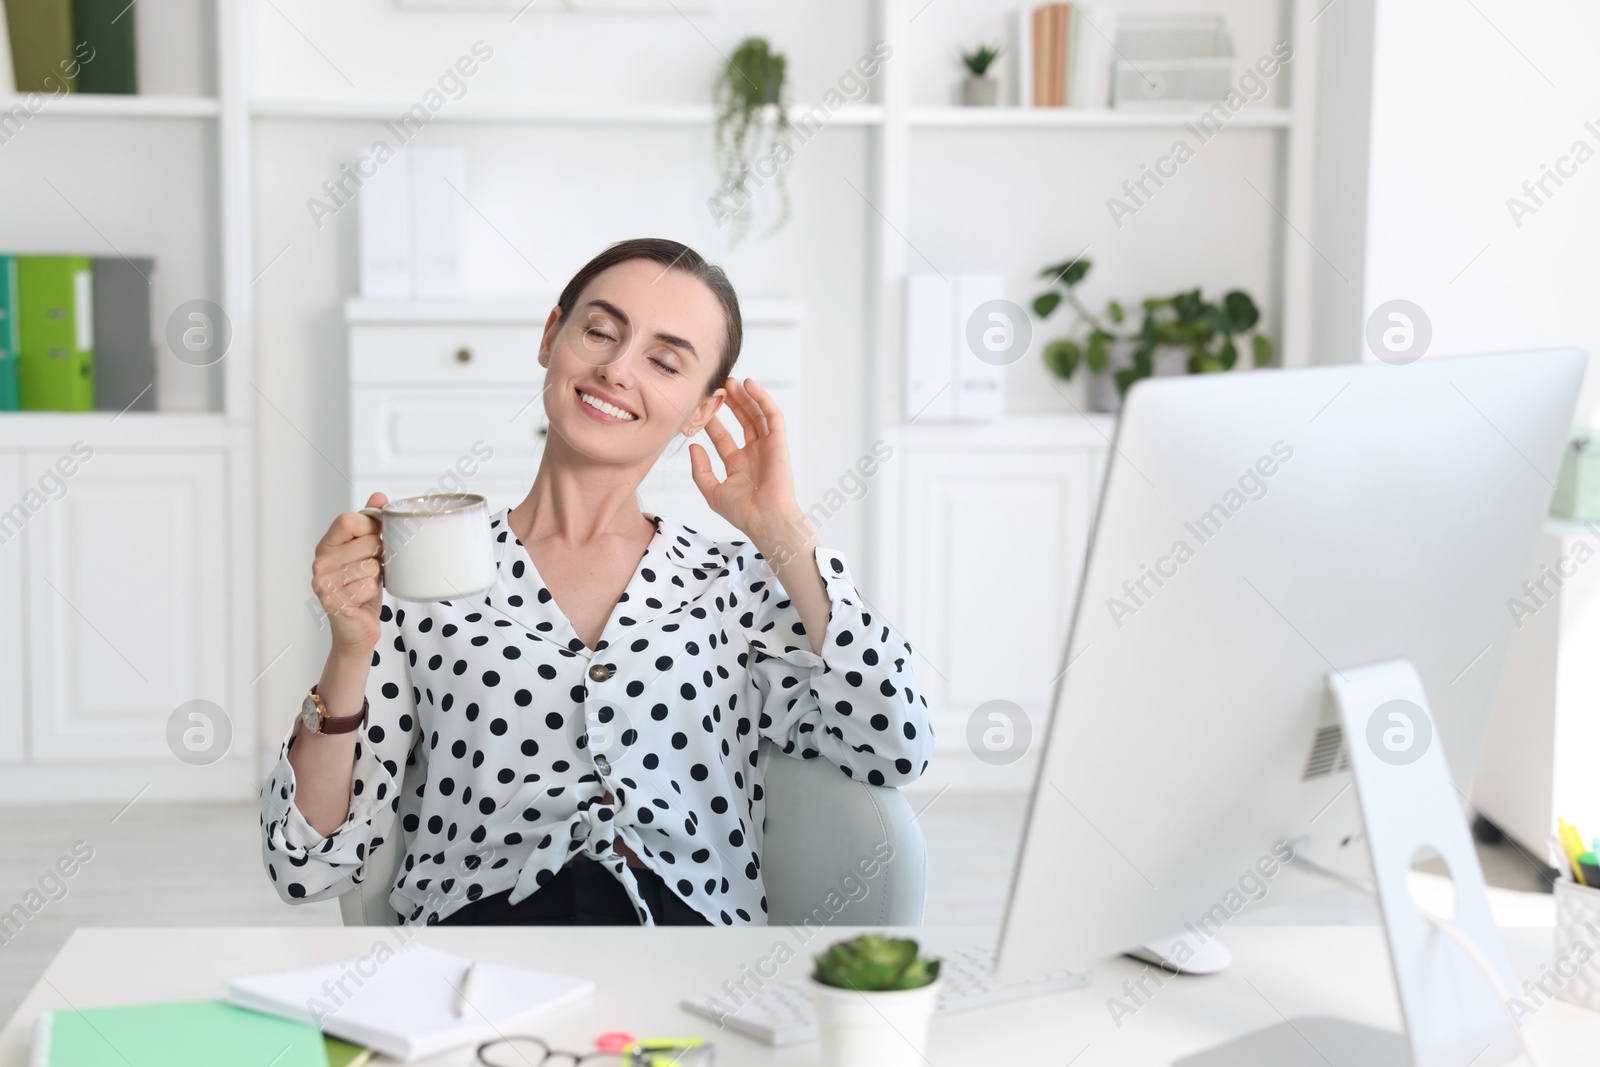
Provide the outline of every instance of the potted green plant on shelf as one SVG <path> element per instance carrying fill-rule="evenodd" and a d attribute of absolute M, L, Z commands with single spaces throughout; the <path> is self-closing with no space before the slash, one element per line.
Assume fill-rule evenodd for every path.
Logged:
<path fill-rule="evenodd" d="M 818 1023 L 822 1062 L 832 1067 L 922 1067 L 929 1026 L 941 985 L 938 960 L 919 955 L 917 941 L 867 934 L 835 943 L 814 958 L 815 968 L 810 980 Z"/>
<path fill-rule="evenodd" d="M 1200 288 L 1142 300 L 1140 321 L 1135 326 L 1121 302 L 1109 300 L 1102 315 L 1088 310 L 1075 291 L 1090 270 L 1090 261 L 1078 258 L 1044 268 L 1040 275 L 1052 285 L 1034 298 L 1032 308 L 1037 318 L 1046 319 L 1064 303 L 1077 315 L 1068 335 L 1048 342 L 1043 350 L 1043 359 L 1053 373 L 1069 381 L 1081 365 L 1091 373 L 1090 404 L 1095 411 L 1115 412 L 1133 382 L 1156 375 L 1229 371 L 1237 365 L 1242 344 L 1248 343 L 1254 367 L 1270 366 L 1274 353 L 1271 340 L 1259 331 L 1260 315 L 1254 300 L 1244 290 L 1229 290 L 1218 304 L 1205 298 Z"/>
<path fill-rule="evenodd" d="M 745 38 L 725 64 L 713 88 L 715 116 L 713 134 L 714 155 L 722 188 L 713 202 L 724 214 L 733 225 L 732 242 L 736 244 L 747 234 L 751 202 L 755 189 L 772 180 L 779 197 L 778 215 L 767 233 L 774 233 L 788 220 L 790 205 L 783 167 L 788 158 L 787 135 L 790 127 L 785 98 L 786 57 L 775 51 L 763 37 Z"/>
<path fill-rule="evenodd" d="M 972 51 L 962 53 L 961 60 L 968 73 L 962 84 L 962 103 L 967 106 L 995 106 L 998 101 L 998 81 L 987 73 L 1001 52 L 1000 47 L 984 44 Z"/>

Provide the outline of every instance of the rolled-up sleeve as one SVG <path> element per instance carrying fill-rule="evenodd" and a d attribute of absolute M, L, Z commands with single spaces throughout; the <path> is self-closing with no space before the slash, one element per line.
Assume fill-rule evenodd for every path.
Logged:
<path fill-rule="evenodd" d="M 361 880 L 365 857 L 391 834 L 399 802 L 399 784 L 419 736 L 417 696 L 408 674 L 408 655 L 395 611 L 385 595 L 382 638 L 374 654 L 366 690 L 370 707 L 367 722 L 359 729 L 349 810 L 343 824 L 326 836 L 319 834 L 306 820 L 295 803 L 296 777 L 288 758 L 293 742 L 293 725 L 280 748 L 279 757 L 262 788 L 261 825 L 264 864 L 280 897 L 290 903 L 325 900 L 342 894 Z"/>
<path fill-rule="evenodd" d="M 797 758 L 827 758 L 849 776 L 876 785 L 902 786 L 918 778 L 926 768 L 934 744 L 926 700 L 918 688 L 910 665 L 911 647 L 887 620 L 870 610 L 858 593 L 842 554 L 820 546 L 813 553 L 831 605 L 821 654 L 814 653 L 802 620 L 767 560 L 757 553 L 746 570 L 731 612 L 750 647 L 748 666 L 761 699 L 758 732 Z"/>

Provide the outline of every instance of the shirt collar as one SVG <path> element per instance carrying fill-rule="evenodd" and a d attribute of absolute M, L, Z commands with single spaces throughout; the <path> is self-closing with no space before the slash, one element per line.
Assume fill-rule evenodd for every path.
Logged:
<path fill-rule="evenodd" d="M 656 530 L 624 592 L 625 599 L 616 606 L 601 638 L 612 642 L 623 632 L 683 606 L 701 591 L 690 582 L 650 580 L 644 575 L 647 570 L 660 578 L 685 569 L 702 581 L 717 575 L 730 565 L 730 558 L 709 537 L 667 516 L 652 516 Z M 509 507 L 492 516 L 492 530 L 497 572 L 495 586 L 484 596 L 484 604 L 528 629 L 580 655 L 589 655 L 552 599 L 541 601 L 538 596 L 540 583 L 526 568 L 522 576 L 514 576 L 511 558 L 526 556 L 525 550 L 513 551 L 518 547 L 507 523 Z M 621 618 L 632 619 L 631 627 L 620 624 Z"/>

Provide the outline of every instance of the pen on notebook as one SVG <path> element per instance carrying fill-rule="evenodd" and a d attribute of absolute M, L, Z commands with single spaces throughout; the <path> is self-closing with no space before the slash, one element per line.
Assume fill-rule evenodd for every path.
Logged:
<path fill-rule="evenodd" d="M 478 988 L 481 984 L 480 964 L 474 960 L 466 970 L 458 995 L 456 1006 L 456 1017 L 464 1017 L 468 1010 L 469 1006 L 476 996 Z"/>

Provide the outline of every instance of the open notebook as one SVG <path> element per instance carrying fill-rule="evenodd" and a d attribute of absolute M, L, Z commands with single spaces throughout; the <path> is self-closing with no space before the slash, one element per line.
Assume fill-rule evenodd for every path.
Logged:
<path fill-rule="evenodd" d="M 411 945 L 380 959 L 375 955 L 305 969 L 240 977 L 231 981 L 227 998 L 234 1004 L 320 1027 L 324 1032 L 407 1062 L 499 1036 L 508 1024 L 529 1013 L 552 1009 L 592 995 L 595 986 L 591 980 L 480 962 L 478 981 L 465 1015 L 457 1017 L 455 1004 L 471 960 L 419 945 Z"/>

